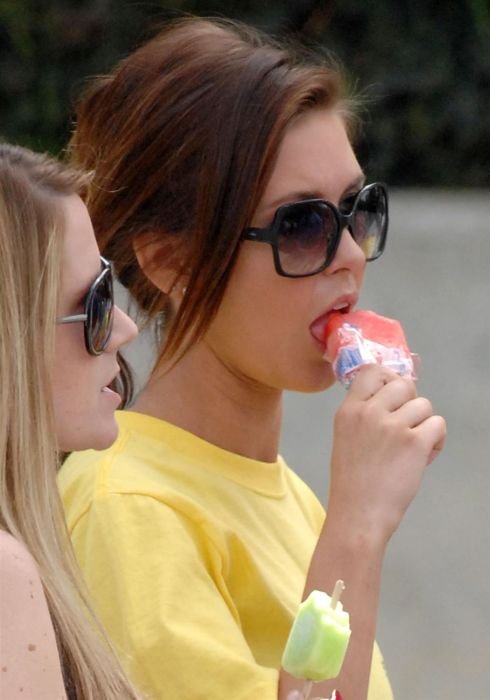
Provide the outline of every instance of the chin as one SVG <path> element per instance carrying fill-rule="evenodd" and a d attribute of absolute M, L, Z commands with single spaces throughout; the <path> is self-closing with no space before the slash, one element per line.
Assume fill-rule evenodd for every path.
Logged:
<path fill-rule="evenodd" d="M 301 377 L 297 376 L 290 386 L 287 387 L 287 390 L 305 393 L 318 393 L 324 391 L 334 385 L 336 380 L 331 365 L 324 363 L 321 368 L 321 371 L 312 373 L 307 376 Z"/>
<path fill-rule="evenodd" d="M 107 421 L 107 425 L 103 425 L 102 422 L 97 425 L 95 430 L 80 431 L 75 435 L 66 435 L 64 440 L 60 440 L 59 445 L 61 452 L 75 452 L 93 449 L 98 451 L 107 449 L 114 443 L 118 436 L 119 428 L 114 418 L 112 421 Z"/>
<path fill-rule="evenodd" d="M 103 450 L 109 448 L 116 440 L 118 436 L 119 430 L 117 423 L 114 420 L 114 424 L 106 429 L 105 431 L 100 431 L 99 435 L 94 435 L 90 445 L 84 449 Z"/>
<path fill-rule="evenodd" d="M 328 389 L 334 385 L 335 381 L 331 379 L 331 381 L 319 383 L 313 383 L 310 385 L 306 385 L 301 388 L 297 389 L 296 387 L 293 391 L 298 391 L 304 393 L 319 393 L 324 391 Z"/>

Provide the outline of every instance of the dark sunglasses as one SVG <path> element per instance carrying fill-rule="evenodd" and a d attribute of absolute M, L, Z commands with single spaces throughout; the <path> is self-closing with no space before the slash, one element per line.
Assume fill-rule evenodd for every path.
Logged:
<path fill-rule="evenodd" d="M 93 355 L 98 355 L 103 352 L 109 341 L 112 332 L 114 308 L 114 293 L 112 268 L 110 263 L 101 256 L 101 271 L 90 287 L 86 296 L 84 304 L 84 314 L 66 316 L 57 320 L 60 324 L 83 322 L 86 350 Z"/>
<path fill-rule="evenodd" d="M 281 206 L 277 209 L 271 226 L 266 228 L 247 228 L 242 235 L 242 239 L 268 243 L 272 247 L 275 269 L 279 275 L 287 277 L 305 277 L 317 274 L 329 266 L 334 259 L 340 242 L 343 230 L 347 228 L 355 242 L 359 245 L 368 261 L 374 260 L 381 255 L 385 247 L 388 225 L 388 197 L 386 187 L 380 183 L 373 183 L 363 187 L 360 191 L 342 201 L 339 208 L 326 200 L 318 199 L 305 200 Z"/>

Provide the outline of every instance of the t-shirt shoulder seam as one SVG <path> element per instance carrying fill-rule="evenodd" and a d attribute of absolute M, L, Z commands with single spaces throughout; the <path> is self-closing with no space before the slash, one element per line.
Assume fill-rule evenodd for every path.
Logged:
<path fill-rule="evenodd" d="M 207 538 L 219 553 L 223 556 L 223 549 L 216 540 L 216 538 L 213 534 L 212 529 L 205 517 L 194 517 L 183 509 L 178 507 L 178 502 L 169 503 L 161 498 L 157 498 L 151 494 L 137 491 L 129 492 L 120 491 L 116 489 L 107 489 L 102 493 L 100 493 L 89 501 L 87 505 L 73 522 L 70 527 L 71 533 L 83 519 L 88 515 L 96 500 L 100 501 L 106 499 L 116 497 L 149 499 L 175 512 L 182 518 L 200 528 L 206 531 Z"/>
<path fill-rule="evenodd" d="M 129 432 L 127 430 L 119 435 L 117 446 L 115 449 L 110 449 L 107 453 L 103 455 L 100 461 L 100 467 L 96 472 L 94 487 L 93 491 L 94 497 L 111 492 L 108 484 L 112 467 L 119 456 L 125 449 L 130 437 Z"/>

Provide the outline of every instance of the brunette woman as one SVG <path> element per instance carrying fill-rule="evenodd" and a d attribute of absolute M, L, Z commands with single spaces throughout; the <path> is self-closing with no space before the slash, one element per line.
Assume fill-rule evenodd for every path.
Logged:
<path fill-rule="evenodd" d="M 100 244 L 143 314 L 162 331 L 161 351 L 151 377 L 130 412 L 119 414 L 120 439 L 108 452 L 73 455 L 62 469 L 61 486 L 74 546 L 99 612 L 115 642 L 130 658 L 129 671 L 154 698 L 264 700 L 283 698 L 300 683 L 279 669 L 282 650 L 300 599 L 314 588 L 331 592 L 336 578 L 346 581 L 345 605 L 352 615 L 352 641 L 339 679 L 320 688 L 328 696 L 335 684 L 347 700 L 388 700 L 392 695 L 374 639 L 382 563 L 388 542 L 419 487 L 425 467 L 442 444 L 446 426 L 425 398 L 417 398 L 413 383 L 377 366 L 364 369 L 353 383 L 335 418 L 327 518 L 320 502 L 278 455 L 283 391 L 321 392 L 334 382 L 331 366 L 324 360 L 323 330 L 332 309 L 350 309 L 357 303 L 367 260 L 381 255 L 387 231 L 387 194 L 382 184 L 367 183 L 349 142 L 355 116 L 338 71 L 321 60 L 278 45 L 250 29 L 232 24 L 191 18 L 175 22 L 92 86 L 80 102 L 71 150 L 74 161 L 95 172 L 88 202 Z"/>

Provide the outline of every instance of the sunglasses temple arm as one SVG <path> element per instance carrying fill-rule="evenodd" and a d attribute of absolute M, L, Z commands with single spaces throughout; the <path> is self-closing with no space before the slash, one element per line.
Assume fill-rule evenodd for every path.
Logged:
<path fill-rule="evenodd" d="M 62 324 L 85 322 L 87 319 L 87 314 L 78 314 L 80 315 L 75 315 L 64 317 L 57 319 L 57 323 Z"/>

